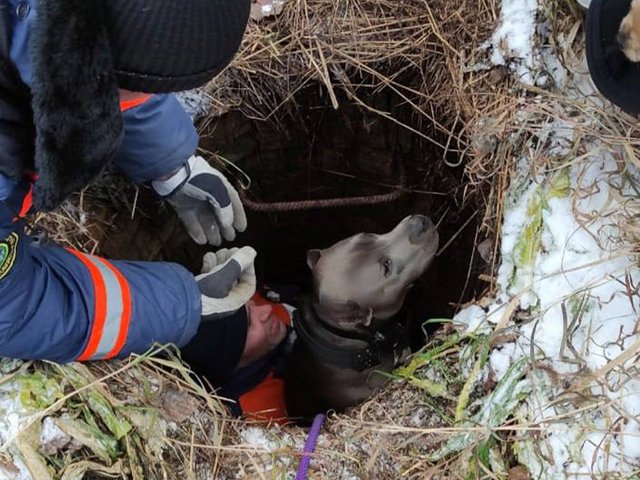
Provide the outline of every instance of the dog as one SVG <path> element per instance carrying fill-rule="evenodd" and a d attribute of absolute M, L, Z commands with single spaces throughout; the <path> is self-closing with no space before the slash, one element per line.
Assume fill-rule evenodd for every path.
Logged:
<path fill-rule="evenodd" d="M 640 0 L 632 0 L 631 7 L 629 12 L 622 20 L 617 37 L 618 44 L 625 55 L 631 62 L 640 62 Z"/>
<path fill-rule="evenodd" d="M 313 276 L 313 293 L 300 303 L 294 319 L 294 325 L 297 336 L 288 360 L 284 376 L 286 404 L 290 418 L 310 418 L 316 413 L 332 410 L 340 411 L 361 402 L 390 379 L 379 372 L 391 372 L 409 353 L 406 338 L 406 322 L 398 321 L 395 317 L 401 309 L 408 289 L 427 269 L 435 257 L 440 238 L 431 219 L 421 215 L 412 215 L 404 219 L 391 231 L 385 234 L 361 233 L 343 240 L 324 250 L 308 251 L 307 262 Z"/>

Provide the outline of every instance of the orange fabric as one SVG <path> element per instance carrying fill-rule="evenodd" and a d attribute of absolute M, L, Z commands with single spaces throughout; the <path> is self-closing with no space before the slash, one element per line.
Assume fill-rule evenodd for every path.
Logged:
<path fill-rule="evenodd" d="M 141 105 L 145 103 L 153 95 L 143 94 L 139 95 L 141 96 L 136 96 L 129 99 L 125 97 L 126 98 L 121 97 L 120 106 L 120 111 L 123 112 Z"/>
<path fill-rule="evenodd" d="M 285 307 L 280 303 L 275 303 L 268 300 L 264 298 L 261 294 L 257 292 L 254 295 L 252 299 L 257 305 L 263 305 L 268 304 L 272 306 L 274 315 L 279 318 L 281 322 L 288 326 L 291 326 L 291 317 L 289 313 Z"/>
<path fill-rule="evenodd" d="M 109 359 L 114 357 L 121 351 L 125 344 L 129 328 L 131 313 L 131 301 L 130 288 L 127 280 L 118 269 L 109 262 L 102 258 L 98 258 L 99 261 L 114 273 L 119 283 L 122 295 L 123 309 L 118 337 L 113 349 L 105 356 L 105 359 Z"/>
<path fill-rule="evenodd" d="M 18 214 L 18 218 L 24 218 L 32 207 L 33 205 L 33 184 L 30 184 L 28 193 L 23 200 L 22 206 L 20 211 Z"/>
<path fill-rule="evenodd" d="M 284 387 L 284 380 L 270 373 L 263 381 L 251 390 L 242 395 L 238 400 L 240 406 L 246 419 L 263 422 L 274 422 L 282 425 L 288 421 L 287 416 Z M 291 326 L 291 317 L 288 311 L 282 304 L 272 302 L 263 297 L 260 293 L 256 293 L 252 299 L 257 305 L 271 305 L 274 315 L 287 326 Z"/>
<path fill-rule="evenodd" d="M 95 353 L 99 345 L 102 335 L 106 320 L 107 310 L 107 294 L 104 280 L 98 268 L 81 253 L 70 248 L 68 251 L 77 257 L 88 269 L 94 286 L 95 296 L 94 316 L 93 323 L 88 343 L 84 350 L 78 358 L 77 361 L 85 361 L 91 358 Z"/>
<path fill-rule="evenodd" d="M 246 418 L 250 420 L 265 422 L 274 422 L 279 424 L 283 424 L 287 422 L 287 413 L 285 401 L 284 387 L 284 383 L 283 379 L 275 377 L 272 373 L 253 389 L 243 395 L 239 399 L 239 404 Z"/>

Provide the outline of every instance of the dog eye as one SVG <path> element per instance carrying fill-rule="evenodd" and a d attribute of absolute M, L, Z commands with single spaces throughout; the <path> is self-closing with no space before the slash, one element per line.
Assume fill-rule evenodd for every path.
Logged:
<path fill-rule="evenodd" d="M 388 277 L 391 273 L 393 264 L 391 259 L 387 258 L 383 258 L 380 262 L 381 264 L 383 275 L 384 277 Z"/>

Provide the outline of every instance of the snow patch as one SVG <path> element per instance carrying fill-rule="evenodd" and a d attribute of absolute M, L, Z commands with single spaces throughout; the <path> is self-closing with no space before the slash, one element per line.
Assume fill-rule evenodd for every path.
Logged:
<path fill-rule="evenodd" d="M 538 0 L 503 0 L 501 10 L 501 23 L 495 31 L 490 42 L 492 49 L 491 62 L 495 65 L 509 66 L 514 71 L 521 82 L 528 84 L 534 84 L 532 72 L 539 63 L 538 55 L 534 53 L 533 42 L 536 31 L 536 24 L 535 19 L 538 8 Z"/>
<path fill-rule="evenodd" d="M 40 436 L 40 451 L 45 455 L 53 455 L 63 448 L 71 441 L 71 437 L 60 429 L 51 417 L 46 417 L 42 423 L 42 428 Z"/>
<path fill-rule="evenodd" d="M 254 447 L 258 447 L 266 451 L 276 450 L 277 444 L 268 438 L 266 430 L 262 428 L 256 427 L 247 427 L 240 432 L 243 441 Z"/>
<path fill-rule="evenodd" d="M 636 292 L 640 279 L 640 269 L 633 245 L 626 243 L 620 227 L 625 221 L 625 209 L 640 203 L 631 184 L 640 185 L 640 174 L 632 164 L 620 162 L 624 152 L 593 135 L 602 126 L 597 115 L 576 115 L 576 108 L 607 108 L 608 104 L 596 93 L 583 57 L 566 56 L 571 62 L 566 69 L 549 47 L 537 48 L 535 39 L 547 35 L 546 26 L 535 25 L 540 6 L 536 0 L 502 0 L 501 23 L 491 37 L 492 63 L 510 67 L 523 83 L 539 83 L 546 76 L 545 87 L 554 88 L 565 101 L 544 104 L 545 110 L 554 109 L 557 114 L 544 116 L 525 106 L 513 116 L 515 120 L 538 128 L 524 152 L 535 152 L 517 159 L 505 203 L 500 251 L 502 257 L 497 279 L 498 291 L 493 303 L 469 307 L 454 318 L 454 324 L 467 333 L 481 334 L 503 321 L 515 304 L 528 321 L 507 324 L 518 338 L 490 351 L 489 367 L 498 382 L 518 360 L 535 359 L 525 376 L 532 389 L 514 414 L 522 424 L 539 426 L 545 434 L 516 444 L 519 459 L 534 477 L 542 480 L 590 475 L 604 476 L 629 474 L 640 469 L 640 381 L 630 348 L 637 349 L 640 338 L 640 295 Z M 598 399 L 590 407 L 565 391 L 583 381 L 582 392 Z M 556 43 L 568 52 L 571 42 L 581 41 L 559 35 Z M 590 383 L 589 372 L 597 373 L 598 381 Z"/>
<path fill-rule="evenodd" d="M 454 325 L 460 326 L 464 325 L 468 332 L 481 333 L 486 333 L 489 331 L 486 326 L 482 328 L 486 320 L 487 315 L 485 310 L 479 306 L 473 305 L 458 313 L 453 319 Z"/>
<path fill-rule="evenodd" d="M 13 441 L 21 430 L 27 425 L 30 419 L 29 413 L 22 403 L 20 396 L 21 386 L 16 382 L 11 381 L 4 384 L 0 385 L 0 442 L 3 446 Z"/>

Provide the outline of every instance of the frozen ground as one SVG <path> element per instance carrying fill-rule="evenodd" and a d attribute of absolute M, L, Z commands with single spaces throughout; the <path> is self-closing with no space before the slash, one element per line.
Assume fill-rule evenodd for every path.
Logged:
<path fill-rule="evenodd" d="M 545 96 L 529 96 L 527 106 L 543 101 L 545 110 L 552 113 L 538 119 L 539 109 L 524 107 L 515 118 L 523 124 L 539 122 L 537 136 L 521 152 L 506 198 L 497 297 L 465 309 L 455 320 L 460 330 L 478 333 L 505 332 L 510 340 L 495 344 L 482 375 L 506 386 L 489 394 L 477 418 L 493 429 L 505 420 L 500 414 L 507 403 L 517 420 L 516 454 L 535 479 L 590 478 L 628 478 L 640 469 L 640 380 L 638 369 L 640 346 L 638 316 L 640 271 L 630 243 L 623 234 L 630 217 L 638 216 L 639 171 L 626 158 L 624 147 L 585 133 L 603 128 L 597 111 L 612 108 L 595 94 L 584 65 L 578 62 L 568 69 L 540 39 L 550 30 L 538 20 L 544 0 L 504 0 L 501 15 L 502 21 L 487 44 L 493 64 L 507 66 L 522 83 L 551 88 L 566 99 L 591 103 L 593 115 L 579 115 L 567 110 L 567 102 L 549 102 Z M 16 376 L 0 385 L 0 480 L 26 480 L 33 478 L 22 459 L 31 452 L 23 447 L 49 444 L 60 434 L 45 421 L 40 441 L 19 443 L 19 434 L 37 412 L 58 397 L 57 385 Z M 297 442 L 278 432 L 277 442 L 257 427 L 247 427 L 240 441 L 259 450 L 292 447 L 297 450 L 302 437 Z M 181 95 L 195 117 L 206 110 L 205 99 L 199 93 Z M 406 392 L 400 392 L 402 400 L 407 401 Z"/>
<path fill-rule="evenodd" d="M 519 459 L 536 479 L 596 477 L 601 478 L 627 478 L 640 469 L 640 374 L 637 367 L 640 348 L 638 259 L 624 233 L 630 219 L 640 212 L 638 196 L 639 173 L 626 156 L 624 149 L 583 132 L 600 130 L 601 122 L 596 113 L 592 116 L 569 114 L 571 100 L 587 102 L 593 97 L 592 110 L 613 108 L 596 97 L 583 64 L 567 72 L 550 52 L 535 48 L 540 28 L 536 24 L 537 3 L 532 0 L 503 0 L 502 22 L 493 36 L 493 62 L 509 66 L 524 83 L 531 84 L 545 66 L 563 100 L 545 105 L 556 115 L 547 117 L 534 140 L 537 148 L 524 148 L 507 194 L 501 243 L 501 264 L 497 278 L 499 294 L 489 305 L 473 306 L 460 313 L 455 320 L 462 329 L 479 333 L 503 329 L 517 334 L 517 339 L 491 351 L 488 372 L 498 382 L 515 362 L 524 358 L 530 366 L 521 382 L 531 390 L 515 411 L 520 425 L 529 433 L 516 445 Z M 524 107 L 519 118 L 524 124 L 532 114 Z M 523 313 L 518 324 L 511 318 L 516 309 Z"/>
<path fill-rule="evenodd" d="M 532 72 L 539 63 L 536 52 L 532 43 L 535 34 L 536 24 L 536 15 L 538 7 L 538 0 L 503 0 L 501 12 L 501 23 L 492 36 L 490 43 L 492 49 L 491 60 L 494 65 L 507 65 L 513 70 L 520 81 L 531 84 L 533 80 Z"/>

